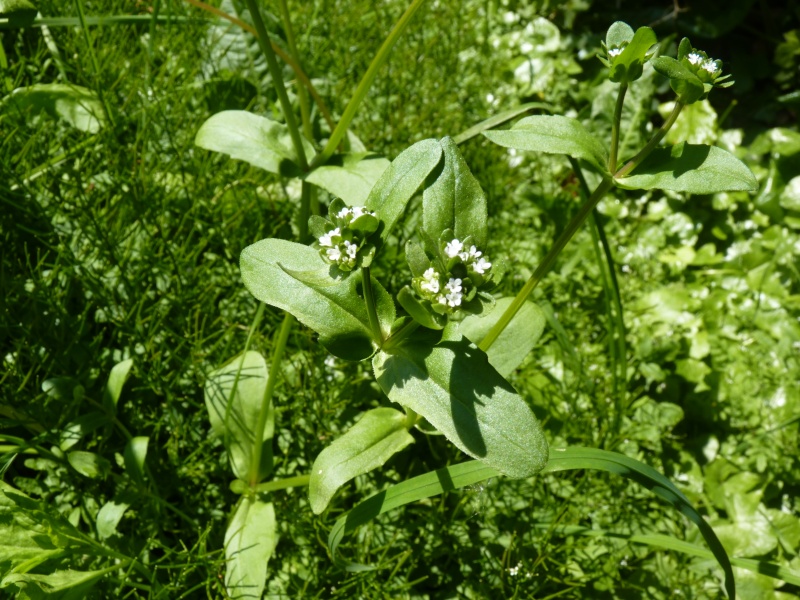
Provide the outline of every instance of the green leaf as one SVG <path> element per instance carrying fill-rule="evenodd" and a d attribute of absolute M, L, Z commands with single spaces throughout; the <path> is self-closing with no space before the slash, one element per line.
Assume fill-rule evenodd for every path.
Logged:
<path fill-rule="evenodd" d="M 685 104 L 690 104 L 702 98 L 706 92 L 702 82 L 698 77 L 678 61 L 673 58 L 664 56 L 655 57 L 651 62 L 652 66 L 658 73 L 670 79 L 670 84 L 673 90 L 678 95 L 678 99 Z"/>
<path fill-rule="evenodd" d="M 305 180 L 324 189 L 334 195 L 345 200 L 348 206 L 363 206 L 371 190 L 388 167 L 390 163 L 386 158 L 372 153 L 363 152 L 333 155 L 325 164 L 316 168 L 305 176 Z"/>
<path fill-rule="evenodd" d="M 16 89 L 0 103 L 0 107 L 12 106 L 20 111 L 27 112 L 31 115 L 37 115 L 44 113 L 55 119 L 62 119 L 77 129 L 90 133 L 96 133 L 105 125 L 107 121 L 103 105 L 96 93 L 84 87 L 68 84 L 52 84 L 37 84 Z"/>
<path fill-rule="evenodd" d="M 637 167 L 632 175 L 615 180 L 618 186 L 627 189 L 661 189 L 698 194 L 708 194 L 725 191 L 755 191 L 758 187 L 757 180 L 748 167 L 732 154 L 718 147 L 680 143 L 668 148 L 657 148 Z"/>
<path fill-rule="evenodd" d="M 264 239 L 246 248 L 242 253 L 240 263 L 244 283 L 250 292 L 261 301 L 290 312 L 301 322 L 320 334 L 320 341 L 332 354 L 348 360 L 361 360 L 371 357 L 378 345 L 373 342 L 364 298 L 357 293 L 361 283 L 361 272 L 352 272 L 347 278 L 337 279 L 331 277 L 329 267 L 312 247 L 277 239 Z M 388 336 L 395 315 L 394 303 L 387 291 L 373 277 L 373 291 L 375 295 L 379 320 L 384 336 Z"/>
<path fill-rule="evenodd" d="M 608 28 L 606 36 L 606 46 L 609 48 L 618 48 L 623 44 L 628 43 L 634 38 L 634 30 L 626 23 L 622 21 L 616 21 Z"/>
<path fill-rule="evenodd" d="M 119 570 L 119 564 L 102 570 L 92 571 L 61 570 L 48 574 L 12 573 L 5 576 L 0 587 L 15 586 L 20 589 L 16 597 L 20 600 L 85 600 L 93 586 L 106 574 Z"/>
<path fill-rule="evenodd" d="M 471 235 L 475 244 L 480 248 L 484 248 L 487 234 L 487 200 L 482 188 L 471 172 L 452 138 L 446 137 L 440 141 L 444 156 L 443 165 L 434 182 L 426 187 L 423 196 L 423 227 L 430 236 L 438 240 L 444 230 L 450 229 L 454 231 L 454 236 L 462 240 Z"/>
<path fill-rule="evenodd" d="M 309 497 L 312 509 L 315 514 L 323 512 L 339 488 L 357 476 L 381 467 L 396 453 L 412 443 L 414 439 L 406 428 L 406 417 L 402 412 L 386 407 L 380 407 L 366 412 L 353 427 L 320 453 L 312 466 L 309 484 Z"/>
<path fill-rule="evenodd" d="M 500 146 L 521 150 L 541 152 L 553 154 L 565 154 L 578 159 L 584 159 L 595 167 L 602 173 L 607 173 L 607 154 L 602 144 L 577 120 L 561 116 L 536 115 L 522 119 L 508 130 L 490 131 L 484 132 L 483 135 Z"/>
<path fill-rule="evenodd" d="M 268 562 L 274 551 L 277 541 L 276 519 L 273 504 L 248 497 L 242 497 L 234 515 L 226 531 L 225 538 L 226 573 L 225 580 L 226 589 L 231 598 L 261 598 L 266 584 Z"/>
<path fill-rule="evenodd" d="M 544 311 L 532 302 L 526 302 L 492 345 L 487 352 L 489 363 L 504 377 L 508 377 L 523 361 L 536 344 L 543 333 L 546 320 Z M 497 301 L 494 309 L 487 317 L 468 316 L 459 324 L 459 331 L 477 346 L 513 301 L 513 298 L 502 298 Z"/>
<path fill-rule="evenodd" d="M 110 472 L 111 466 L 108 460 L 94 453 L 83 451 L 72 451 L 67 454 L 67 460 L 74 469 L 84 476 L 95 479 L 101 479 L 106 477 Z"/>
<path fill-rule="evenodd" d="M 645 60 L 647 52 L 657 41 L 656 35 L 652 29 L 648 27 L 640 27 L 635 33 L 630 41 L 625 47 L 621 54 L 614 58 L 612 62 L 609 74 L 609 78 L 615 82 L 623 82 L 630 83 L 640 78 L 643 71 L 643 64 Z"/>
<path fill-rule="evenodd" d="M 529 111 L 538 109 L 549 112 L 553 111 L 552 105 L 546 103 L 536 102 L 530 102 L 497 114 L 473 126 L 452 138 L 456 144 L 460 145 L 488 130 L 499 126 Z"/>
<path fill-rule="evenodd" d="M 395 348 L 389 353 L 381 351 L 373 358 L 373 366 L 380 386 L 391 400 L 411 409 L 424 417 L 460 449 L 506 475 L 518 478 L 533 475 L 543 468 L 548 454 L 546 438 L 540 424 L 527 404 L 489 363 L 485 354 L 459 334 L 432 347 L 424 342 L 409 341 Z"/>
<path fill-rule="evenodd" d="M 415 293 L 410 286 L 404 286 L 397 295 L 398 302 L 407 313 L 418 323 L 424 327 L 431 329 L 438 330 L 443 329 L 447 322 L 447 317 L 444 315 L 440 315 L 430 310 L 430 303 L 427 303 L 427 307 L 417 298 Z"/>
<path fill-rule="evenodd" d="M 366 201 L 366 208 L 376 213 L 383 222 L 383 228 L 380 239 L 385 240 L 404 211 L 407 203 L 417 191 L 432 170 L 439 164 L 442 154 L 441 146 L 437 140 L 429 139 L 418 142 L 405 150 L 395 158 L 372 189 Z"/>
<path fill-rule="evenodd" d="M 110 423 L 109 417 L 106 413 L 95 411 L 80 416 L 66 426 L 61 433 L 59 447 L 62 451 L 67 451 L 80 441 L 86 435 L 105 425 Z"/>
<path fill-rule="evenodd" d="M 265 360 L 259 352 L 248 351 L 243 355 L 239 355 L 220 368 L 210 373 L 205 384 L 205 402 L 214 434 L 222 437 L 235 476 L 240 479 L 249 480 L 256 434 L 255 429 L 267 386 L 268 368 Z M 270 405 L 266 426 L 264 431 L 259 473 L 260 480 L 270 475 L 273 464 L 273 453 L 271 440 L 274 433 L 274 411 Z"/>
<path fill-rule="evenodd" d="M 21 28 L 30 26 L 36 18 L 38 11 L 34 4 L 27 0 L 0 0 L 0 27 L 4 27 Z"/>
<path fill-rule="evenodd" d="M 129 507 L 129 504 L 123 502 L 109 501 L 101 507 L 97 514 L 96 521 L 96 527 L 98 536 L 102 541 L 116 533 L 117 527 L 122 518 Z"/>
<path fill-rule="evenodd" d="M 206 149 L 226 154 L 232 158 L 242 160 L 267 171 L 289 177 L 298 177 L 303 174 L 288 129 L 285 125 L 264 117 L 245 111 L 232 110 L 218 113 L 212 116 L 203 123 L 195 137 L 195 144 Z M 315 153 L 312 145 L 305 138 L 301 138 L 307 159 L 311 160 Z"/>
<path fill-rule="evenodd" d="M 117 412 L 117 407 L 120 396 L 133 364 L 133 359 L 126 359 L 116 364 L 111 371 L 103 393 L 103 406 L 114 416 Z"/>
<path fill-rule="evenodd" d="M 149 437 L 143 436 L 138 436 L 131 439 L 127 442 L 124 451 L 124 461 L 126 470 L 133 480 L 140 484 L 144 483 L 145 467 L 145 462 L 149 441 Z"/>

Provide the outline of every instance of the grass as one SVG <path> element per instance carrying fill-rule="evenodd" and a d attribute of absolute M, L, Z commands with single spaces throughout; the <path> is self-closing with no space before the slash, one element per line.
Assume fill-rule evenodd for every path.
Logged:
<path fill-rule="evenodd" d="M 263 60 L 250 37 L 222 22 L 169 19 L 207 16 L 186 4 L 165 0 L 148 4 L 106 0 L 83 4 L 85 15 L 149 14 L 158 9 L 161 22 L 2 31 L 12 87 L 64 81 L 101 91 L 112 124 L 91 135 L 44 116 L 32 118 L 3 106 L 0 121 L 2 145 L 0 285 L 1 431 L 44 450 L 9 457 L 3 479 L 94 535 L 97 510 L 112 498 L 132 504 L 106 545 L 135 555 L 155 573 L 164 597 L 221 597 L 225 520 L 236 499 L 220 441 L 211 438 L 202 392 L 206 374 L 242 350 L 257 306 L 240 281 L 237 258 L 242 248 L 263 237 L 293 238 L 292 218 L 300 191 L 275 177 L 194 147 L 194 134 L 207 116 L 226 108 L 247 109 L 275 117 L 280 115 Z M 616 266 L 628 346 L 625 388 L 609 354 L 609 337 L 620 329 L 608 319 L 603 272 L 587 228 L 571 243 L 534 298 L 550 313 L 547 333 L 513 381 L 545 423 L 551 445 L 603 446 L 642 459 L 678 482 L 740 556 L 751 556 L 735 542 L 744 535 L 767 539 L 760 557 L 796 568 L 800 526 L 797 520 L 798 311 L 797 226 L 759 210 L 759 201 L 742 194 L 699 198 L 622 195 L 609 197 L 599 208 Z M 334 567 L 324 548 L 329 529 L 343 511 L 390 484 L 466 458 L 440 437 L 418 435 L 414 447 L 345 489 L 322 518 L 313 518 L 302 488 L 273 493 L 281 536 L 270 566 L 269 597 L 717 598 L 719 576 L 708 562 L 613 538 L 584 537 L 567 525 L 631 534 L 693 535 L 683 520 L 644 490 L 606 474 L 548 475 L 525 481 L 501 480 L 406 507 L 356 531 L 341 546 L 349 559 L 377 566 L 375 571 L 347 575 Z M 589 14 L 573 3 L 521 5 L 440 2 L 424 6 L 368 96 L 352 127 L 368 148 L 392 157 L 417 139 L 456 134 L 497 111 L 531 99 L 584 113 L 598 65 L 574 55 L 596 46 Z M 507 257 L 506 294 L 520 288 L 578 204 L 578 185 L 565 159 L 529 156 L 513 168 L 514 157 L 478 138 L 464 144 L 465 157 L 489 194 L 493 245 L 486 254 Z M 366 364 L 327 363 L 308 329 L 293 329 L 277 392 L 276 477 L 305 474 L 317 454 L 367 409 L 385 403 Z M 337 116 L 405 3 L 358 2 L 290 4 L 305 68 Z M 152 474 L 142 486 L 131 485 L 118 461 L 126 441 L 118 429 L 92 432 L 78 446 L 108 459 L 112 475 L 104 479 L 83 478 L 62 459 L 43 459 L 67 424 L 99 408 L 110 368 L 130 356 L 135 368 L 119 402 L 118 419 L 132 435 L 149 437 L 146 462 Z M 540 58 L 568 75 L 539 90 L 512 78 L 522 58 L 512 48 L 515 33 L 541 14 L 563 27 L 558 47 Z M 770 156 L 752 149 L 755 136 L 772 124 L 734 108 L 724 126 L 745 128 L 740 152 L 763 180 Z M 156 588 L 137 575 L 114 573 L 96 587 L 97 597 L 156 597 Z M 282 315 L 268 307 L 252 346 L 267 356 Z M 46 17 L 79 17 L 72 3 L 39 3 Z M 679 253 L 714 243 L 712 259 L 682 261 Z M 770 583 L 740 575 L 745 588 L 778 598 Z M 747 529 L 755 514 L 768 515 L 774 533 Z M 782 185 L 799 172 L 790 155 L 781 159 Z M 88 554 L 60 567 L 99 568 L 101 561 Z M 796 597 L 799 588 L 788 585 L 780 598 Z M 43 392 L 43 382 L 58 378 L 60 386 Z M 773 123 L 786 119 L 785 109 L 777 108 Z M 520 16 L 516 24 L 503 18 L 507 10 Z"/>

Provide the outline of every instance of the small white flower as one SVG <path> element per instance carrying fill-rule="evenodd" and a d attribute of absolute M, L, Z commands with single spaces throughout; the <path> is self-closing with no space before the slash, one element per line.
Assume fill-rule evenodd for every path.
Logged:
<path fill-rule="evenodd" d="M 344 242 L 346 252 L 350 259 L 355 259 L 357 252 L 357 246 L 348 241 Z"/>
<path fill-rule="evenodd" d="M 424 281 L 420 284 L 420 288 L 433 294 L 437 294 L 440 290 L 440 283 L 438 279 L 439 275 L 433 268 L 428 268 L 423 275 Z"/>
<path fill-rule="evenodd" d="M 446 296 L 447 304 L 451 307 L 456 307 L 460 305 L 462 299 L 462 295 L 459 291 L 454 291 Z"/>
<path fill-rule="evenodd" d="M 614 58 L 622 53 L 623 49 L 621 48 L 610 48 L 607 53 L 609 58 Z"/>
<path fill-rule="evenodd" d="M 346 207 L 342 209 L 341 209 L 337 215 L 338 218 L 343 219 L 344 219 L 353 214 L 353 209 Z"/>
<path fill-rule="evenodd" d="M 481 274 L 485 274 L 485 271 L 492 267 L 492 263 L 488 262 L 485 257 L 480 257 L 472 266 L 475 272 Z"/>
<path fill-rule="evenodd" d="M 341 235 L 340 228 L 335 228 L 335 229 L 325 234 L 319 238 L 319 245 L 325 247 L 329 247 L 333 246 L 332 238 L 337 237 Z"/>
<path fill-rule="evenodd" d="M 463 248 L 463 244 L 458 239 L 454 239 L 446 245 L 445 250 L 446 255 L 450 258 L 453 258 L 459 255 L 459 254 Z"/>
<path fill-rule="evenodd" d="M 692 65 L 699 65 L 703 61 L 702 57 L 698 54 L 694 53 L 687 54 L 687 58 Z"/>
<path fill-rule="evenodd" d="M 449 291 L 453 293 L 460 293 L 462 290 L 462 280 L 458 278 L 450 278 L 448 282 L 445 287 Z"/>
<path fill-rule="evenodd" d="M 447 299 L 445 296 L 441 295 L 438 297 L 438 301 L 440 303 L 438 304 L 447 305 Z"/>
<path fill-rule="evenodd" d="M 341 251 L 338 247 L 334 247 L 327 250 L 326 254 L 329 260 L 334 261 L 332 262 L 337 262 L 341 259 L 342 255 Z"/>
<path fill-rule="evenodd" d="M 709 59 L 703 63 L 702 68 L 708 72 L 708 73 L 713 74 L 717 71 L 717 67 L 715 62 L 713 60 Z"/>

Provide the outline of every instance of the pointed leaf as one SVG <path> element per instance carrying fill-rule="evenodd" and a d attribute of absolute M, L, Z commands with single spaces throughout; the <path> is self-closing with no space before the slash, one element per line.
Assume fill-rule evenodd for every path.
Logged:
<path fill-rule="evenodd" d="M 67 454 L 67 460 L 74 469 L 84 476 L 95 479 L 101 479 L 106 477 L 111 470 L 111 466 L 108 460 L 94 453 L 83 451 L 72 451 Z"/>
<path fill-rule="evenodd" d="M 450 229 L 454 231 L 455 237 L 462 240 L 471 234 L 474 244 L 481 248 L 485 247 L 487 231 L 487 199 L 480 185 L 471 172 L 452 138 L 446 137 L 440 141 L 444 156 L 443 166 L 434 182 L 426 187 L 423 196 L 423 227 L 434 239 L 438 239 L 444 230 Z"/>
<path fill-rule="evenodd" d="M 37 84 L 16 89 L 0 103 L 0 107 L 10 105 L 21 111 L 28 111 L 33 115 L 44 113 L 55 119 L 62 119 L 77 129 L 90 133 L 96 133 L 107 123 L 103 105 L 96 93 L 87 88 L 75 85 L 50 83 L 51 84 Z"/>
<path fill-rule="evenodd" d="M 98 512 L 96 519 L 96 526 L 98 537 L 102 540 L 106 539 L 116 533 L 118 525 L 127 509 L 129 508 L 129 504 L 123 502 L 111 501 L 103 505 Z"/>
<path fill-rule="evenodd" d="M 499 145 L 520 150 L 543 152 L 553 154 L 565 154 L 578 159 L 583 159 L 593 165 L 602 173 L 606 173 L 607 155 L 604 147 L 579 121 L 562 116 L 539 115 L 523 118 L 508 130 L 483 132 L 484 136 Z"/>
<path fill-rule="evenodd" d="M 442 154 L 441 147 L 437 140 L 429 139 L 418 142 L 405 150 L 395 158 L 372 189 L 366 201 L 366 208 L 376 213 L 383 222 L 384 227 L 380 234 L 384 241 L 405 209 L 406 205 L 426 179 L 429 173 L 439 164 Z"/>
<path fill-rule="evenodd" d="M 543 468 L 548 456 L 547 443 L 541 426 L 530 408 L 488 361 L 486 355 L 462 336 L 458 335 L 432 347 L 422 342 L 409 341 L 388 353 L 381 351 L 372 359 L 378 383 L 390 399 L 413 410 L 424 417 L 460 449 L 510 477 L 526 477 L 534 474 Z"/>
<path fill-rule="evenodd" d="M 627 189 L 661 189 L 698 194 L 708 194 L 725 191 L 755 191 L 758 186 L 756 178 L 746 165 L 732 154 L 718 147 L 681 143 L 668 148 L 657 148 L 635 170 L 632 175 L 615 180 L 618 186 Z"/>
<path fill-rule="evenodd" d="M 248 247 L 242 252 L 240 264 L 244 282 L 249 291 L 259 300 L 290 312 L 301 322 L 320 334 L 320 340 L 332 354 L 348 360 L 362 360 L 372 356 L 374 349 L 364 298 L 357 293 L 361 283 L 361 272 L 353 272 L 346 278 L 334 279 L 317 250 L 307 246 L 278 239 L 265 239 Z M 373 279 L 373 291 L 375 296 L 380 324 L 386 337 L 396 316 L 392 298 L 377 280 Z"/>
<path fill-rule="evenodd" d="M 537 109 L 549 112 L 552 112 L 553 108 L 550 104 L 538 102 L 530 102 L 497 114 L 473 126 L 452 138 L 456 144 L 461 144 L 477 136 L 483 132 L 499 126 L 529 111 Z"/>
<path fill-rule="evenodd" d="M 261 598 L 266 584 L 268 562 L 274 551 L 277 541 L 276 521 L 273 504 L 243 496 L 226 531 L 225 538 L 225 555 L 227 560 L 225 582 L 226 589 L 231 598 Z"/>
<path fill-rule="evenodd" d="M 133 359 L 126 359 L 116 364 L 112 369 L 109 375 L 109 378 L 103 392 L 103 406 L 112 414 L 116 414 L 118 402 L 124 385 L 129 375 L 133 363 Z"/>
<path fill-rule="evenodd" d="M 339 488 L 355 477 L 383 466 L 393 455 L 412 443 L 414 439 L 406 428 L 406 416 L 401 412 L 385 406 L 365 412 L 355 425 L 320 453 L 312 466 L 309 484 L 309 497 L 312 509 L 315 514 L 323 512 Z"/>
<path fill-rule="evenodd" d="M 255 429 L 267 386 L 268 368 L 265 360 L 259 352 L 248 351 L 243 355 L 238 356 L 220 368 L 210 373 L 205 385 L 205 402 L 213 432 L 222 438 L 235 476 L 240 479 L 249 480 L 256 433 Z M 266 426 L 264 431 L 259 473 L 260 480 L 266 477 L 271 473 L 273 462 L 272 445 L 271 440 L 274 433 L 274 413 L 270 405 Z"/>
<path fill-rule="evenodd" d="M 126 470 L 133 480 L 140 484 L 144 483 L 145 469 L 145 462 L 149 441 L 149 437 L 145 436 L 139 436 L 131 439 L 127 442 L 124 451 L 124 459 Z"/>
<path fill-rule="evenodd" d="M 487 352 L 489 363 L 504 377 L 510 375 L 523 361 L 536 344 L 543 333 L 546 320 L 543 310 L 531 302 L 526 302 L 492 345 Z M 469 316 L 462 321 L 459 326 L 459 331 L 475 344 L 479 344 L 513 301 L 513 298 L 502 298 L 496 302 L 494 310 L 486 317 Z"/>
<path fill-rule="evenodd" d="M 333 155 L 325 164 L 318 167 L 305 176 L 305 180 L 324 189 L 334 195 L 344 200 L 348 206 L 363 206 L 371 190 L 389 165 L 388 159 L 373 153 L 356 153 Z"/>
<path fill-rule="evenodd" d="M 232 110 L 218 113 L 206 120 L 200 128 L 195 137 L 195 144 L 206 149 L 226 154 L 234 159 L 243 160 L 252 165 L 270 172 L 290 177 L 297 177 L 302 175 L 297 154 L 292 143 L 288 128 L 283 124 L 247 111 Z M 313 147 L 306 139 L 301 137 L 307 160 L 311 160 L 315 153 Z"/>

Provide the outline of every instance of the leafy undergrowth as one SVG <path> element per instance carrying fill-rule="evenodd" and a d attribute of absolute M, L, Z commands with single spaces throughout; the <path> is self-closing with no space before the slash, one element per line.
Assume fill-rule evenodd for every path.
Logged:
<path fill-rule="evenodd" d="M 2 31 L 7 64 L 0 120 L 2 140 L 0 314 L 0 418 L 6 494 L 0 498 L 4 584 L 36 598 L 37 577 L 59 570 L 76 588 L 94 583 L 94 597 L 224 597 L 224 527 L 236 500 L 221 440 L 212 436 L 202 392 L 208 374 L 243 350 L 258 304 L 241 283 L 237 258 L 243 248 L 264 237 L 295 238 L 299 188 L 267 173 L 194 146 L 195 132 L 209 116 L 223 109 L 246 109 L 279 119 L 280 113 L 264 60 L 248 34 L 187 4 L 105 1 L 86 4 L 86 15 L 138 14 L 149 19 L 88 28 L 88 37 L 75 25 Z M 737 30 L 716 40 L 720 57 L 735 54 L 735 87 L 687 110 L 675 128 L 736 153 L 756 173 L 761 191 L 697 196 L 658 192 L 615 192 L 600 203 L 598 219 L 575 238 L 533 296 L 548 318 L 544 336 L 512 380 L 543 422 L 551 447 L 584 446 L 614 450 L 649 463 L 675 482 L 709 520 L 732 557 L 761 559 L 800 572 L 800 473 L 797 466 L 800 405 L 800 143 L 791 88 L 797 65 L 797 23 L 773 13 L 770 28 L 784 38 L 763 70 L 741 54 Z M 313 516 L 304 487 L 273 492 L 279 537 L 269 568 L 267 597 L 404 597 L 719 598 L 721 573 L 712 561 L 629 541 L 628 536 L 657 533 L 703 545 L 690 523 L 644 489 L 610 475 L 580 472 L 513 481 L 502 478 L 405 507 L 362 527 L 341 545 L 347 559 L 376 566 L 372 571 L 345 574 L 330 561 L 325 544 L 334 520 L 367 496 L 400 481 L 466 459 L 442 437 L 414 432 L 415 443 L 384 467 L 345 486 L 322 517 Z M 497 112 L 534 100 L 604 132 L 615 97 L 598 75 L 599 34 L 617 15 L 576 2 L 532 3 L 430 3 L 411 25 L 352 125 L 367 148 L 390 157 L 417 140 L 454 134 Z M 519 290 L 578 205 L 579 186 L 565 158 L 516 153 L 475 138 L 461 146 L 467 161 L 489 196 L 490 255 L 506 261 L 505 296 Z M 317 455 L 369 409 L 388 404 L 365 363 L 347 363 L 326 355 L 307 329 L 294 328 L 276 392 L 275 478 L 306 474 Z M 292 3 L 306 70 L 337 116 L 405 3 Z M 622 154 L 639 146 L 669 108 L 648 103 L 664 82 L 649 72 L 630 91 L 641 107 L 623 116 Z M 56 83 L 100 91 L 91 115 L 46 106 L 12 89 Z M 797 598 L 800 587 L 750 570 L 735 570 L 741 598 Z M 250 345 L 268 358 L 282 315 L 268 307 Z M 380 265 L 396 291 L 404 284 L 399 252 Z M 73 3 L 38 3 L 44 17 L 77 17 Z M 680 27 L 726 27 L 690 12 L 678 14 Z M 32 551 L 35 535 L 49 535 L 53 549 L 46 555 Z M 617 276 L 605 270 L 602 235 L 608 238 Z M 317 116 L 316 131 L 326 138 L 328 125 Z M 405 223 L 397 248 L 416 225 Z M 25 560 L 41 561 L 25 572 L 18 565 Z M 97 573 L 80 584 L 74 573 Z"/>

